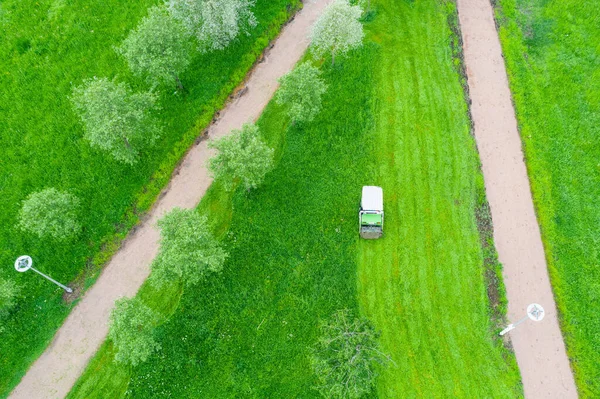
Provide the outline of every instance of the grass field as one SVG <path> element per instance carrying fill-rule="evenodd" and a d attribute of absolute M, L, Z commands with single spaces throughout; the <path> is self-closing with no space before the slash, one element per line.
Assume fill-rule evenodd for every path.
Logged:
<path fill-rule="evenodd" d="M 457 40 L 450 28 L 455 18 L 454 4 L 430 0 L 416 4 L 382 0 L 375 3 L 377 14 L 367 25 L 369 32 L 365 46 L 332 66 L 326 59 L 321 68 L 328 85 L 323 111 L 314 122 L 304 126 L 290 126 L 278 105 L 270 104 L 258 123 L 266 139 L 277 151 L 277 165 L 261 188 L 247 195 L 240 189 L 231 197 L 213 184 L 198 210 L 207 214 L 231 255 L 221 276 L 211 278 L 193 290 L 159 296 L 147 286 L 139 293 L 150 306 L 177 307 L 172 317 L 157 329 L 162 349 L 145 364 L 131 370 L 114 364 L 110 341 L 103 346 L 71 393 L 70 398 L 93 398 L 100 387 L 110 387 L 111 397 L 154 397 L 158 396 L 228 398 L 232 397 L 281 398 L 317 397 L 308 359 L 308 348 L 316 341 L 318 322 L 342 307 L 366 313 L 382 332 L 382 345 L 395 361 L 380 378 L 377 397 L 520 397 L 519 373 L 512 355 L 492 340 L 491 312 L 486 293 L 484 258 L 475 212 L 482 203 L 481 178 L 459 74 L 455 68 L 452 47 Z M 356 221 L 361 185 L 382 184 L 386 194 L 386 238 L 377 242 L 359 242 Z"/>
<path fill-rule="evenodd" d="M 163 88 L 160 97 L 161 111 L 159 117 L 165 129 L 157 145 L 143 154 L 141 162 L 131 168 L 112 161 L 107 155 L 92 150 L 82 138 L 82 128 L 73 112 L 68 98 L 74 86 L 93 76 L 117 77 L 139 90 L 147 90 L 144 82 L 131 76 L 123 61 L 113 49 L 158 0 L 127 2 L 112 0 L 105 1 L 59 0 L 5 0 L 0 3 L 0 135 L 0 252 L 0 277 L 16 280 L 23 294 L 10 317 L 0 321 L 4 330 L 0 334 L 0 397 L 5 396 L 21 377 L 28 366 L 45 347 L 71 308 L 62 301 L 60 289 L 32 274 L 18 275 L 12 267 L 15 258 L 25 253 L 32 256 L 38 268 L 63 282 L 77 281 L 78 286 L 90 285 L 101 266 L 137 219 L 138 213 L 148 209 L 179 159 L 245 75 L 271 38 L 275 36 L 298 2 L 294 0 L 259 0 L 254 9 L 260 23 L 250 36 L 244 36 L 225 52 L 196 57 L 182 79 L 188 90 L 186 95 L 174 94 L 173 88 Z M 75 242 L 61 243 L 37 239 L 15 230 L 16 216 L 22 200 L 30 193 L 48 187 L 71 191 L 81 199 L 83 232 Z"/>
<path fill-rule="evenodd" d="M 500 32 L 531 182 L 538 219 L 540 223 L 554 292 L 561 315 L 561 325 L 581 397 L 600 397 L 600 230 L 600 208 L 597 201 L 600 196 L 600 147 L 598 143 L 600 120 L 600 70 L 598 41 L 600 37 L 600 11 L 595 2 L 530 0 L 500 0 L 497 11 Z"/>
<path fill-rule="evenodd" d="M 386 216 L 385 239 L 373 242 L 360 241 L 358 260 L 359 292 L 361 307 L 381 331 L 384 350 L 391 354 L 398 367 L 388 367 L 381 379 L 378 390 L 380 398 L 455 397 L 516 397 L 520 395 L 519 374 L 513 359 L 505 361 L 506 354 L 491 335 L 496 326 L 491 324 L 483 262 L 484 255 L 480 242 L 476 216 L 482 190 L 479 164 L 460 80 L 453 65 L 453 55 L 449 42 L 453 34 L 447 21 L 455 18 L 455 4 L 430 1 L 410 3 L 389 1 L 380 6 L 374 38 L 381 46 L 376 88 L 376 128 L 372 138 L 374 155 L 379 160 L 372 165 L 372 182 L 382 186 L 385 194 Z M 402 29 L 388 30 L 384 26 L 398 26 Z"/>

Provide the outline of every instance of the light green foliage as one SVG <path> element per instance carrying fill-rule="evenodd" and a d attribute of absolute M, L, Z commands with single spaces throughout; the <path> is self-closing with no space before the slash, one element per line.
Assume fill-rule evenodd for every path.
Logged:
<path fill-rule="evenodd" d="M 167 4 L 172 15 L 183 23 L 187 30 L 198 39 L 200 51 L 223 50 L 243 31 L 247 32 L 249 28 L 257 25 L 257 21 L 251 9 L 255 5 L 255 0 L 170 0 Z"/>
<path fill-rule="evenodd" d="M 356 318 L 347 310 L 340 310 L 333 314 L 330 320 L 322 324 L 320 330 L 321 334 L 313 350 L 311 361 L 314 372 L 318 380 L 317 389 L 325 398 L 358 399 L 371 392 L 375 385 L 375 380 L 377 376 L 376 363 L 385 364 L 388 358 L 382 353 L 377 342 L 377 335 L 372 325 L 365 318 Z"/>
<path fill-rule="evenodd" d="M 273 149 L 269 148 L 261 139 L 258 127 L 254 124 L 244 124 L 241 130 L 234 130 L 231 135 L 209 143 L 209 148 L 215 148 L 220 152 L 209 160 L 209 168 L 215 179 L 221 181 L 225 187 L 229 190 L 233 189 L 239 180 L 247 190 L 255 188 L 262 183 L 266 174 L 273 166 Z"/>
<path fill-rule="evenodd" d="M 288 108 L 288 114 L 294 122 L 308 122 L 312 121 L 322 108 L 322 96 L 325 92 L 327 87 L 323 80 L 319 78 L 320 74 L 319 69 L 306 62 L 297 67 L 291 72 L 279 79 L 281 85 L 276 94 L 276 100 L 278 104 L 287 104 Z"/>
<path fill-rule="evenodd" d="M 38 192 L 30 194 L 24 202 L 19 214 L 19 226 L 23 231 L 35 234 L 41 238 L 50 237 L 59 240 L 71 238 L 78 234 L 81 229 L 81 226 L 78 220 L 79 202 L 78 198 L 71 194 L 66 192 L 61 192 L 54 188 L 49 188 Z"/>
<path fill-rule="evenodd" d="M 560 317 L 560 323 L 580 397 L 585 398 L 600 398 L 600 208 L 597 201 L 600 197 L 600 46 L 600 9 L 598 1 L 563 0 L 559 1 L 535 0 L 501 0 L 496 2 L 500 37 L 518 120 L 537 217 L 540 223 L 548 267 Z"/>
<path fill-rule="evenodd" d="M 10 280 L 5 280 L 0 278 L 0 319 L 6 316 L 11 309 L 16 303 L 15 300 L 19 290 L 15 283 Z M 0 332 L 2 331 L 2 327 L 0 324 Z"/>
<path fill-rule="evenodd" d="M 178 76 L 190 65 L 191 49 L 191 41 L 182 24 L 171 16 L 165 7 L 157 6 L 150 8 L 147 17 L 143 18 L 136 29 L 132 30 L 117 50 L 127 61 L 132 72 L 137 75 L 145 75 L 148 81 L 155 86 L 162 83 L 173 85 L 177 84 L 179 88 L 184 89 Z"/>
<path fill-rule="evenodd" d="M 361 46 L 364 35 L 363 26 L 359 20 L 362 15 L 362 9 L 358 6 L 353 6 L 349 4 L 348 0 L 336 0 L 327 7 L 321 16 L 313 26 L 310 37 L 312 50 L 314 54 L 321 58 L 325 53 L 330 52 L 332 57 L 332 64 L 335 63 L 335 59 L 336 55 L 345 53 L 350 50 Z"/>
<path fill-rule="evenodd" d="M 152 353 L 161 348 L 154 338 L 154 326 L 158 321 L 158 316 L 138 298 L 122 298 L 117 301 L 110 317 L 110 324 L 109 337 L 113 342 L 117 350 L 114 358 L 116 362 L 128 364 L 135 366 L 140 363 L 145 362 Z"/>
<path fill-rule="evenodd" d="M 227 254 L 220 246 L 209 230 L 206 217 L 201 216 L 195 211 L 191 209 L 187 210 L 175 208 L 163 217 L 158 223 L 161 233 L 160 251 L 152 264 L 152 281 L 157 287 L 171 281 L 183 280 L 187 286 L 195 285 L 206 277 L 210 273 L 216 273 L 222 270 Z"/>
<path fill-rule="evenodd" d="M 129 86 L 124 83 L 117 83 L 104 78 L 98 78 L 94 77 L 73 90 L 72 100 L 75 108 L 84 125 L 85 137 L 93 147 L 97 147 L 108 152 L 118 161 L 128 164 L 134 164 L 138 160 L 140 152 L 146 147 L 153 144 L 158 137 L 160 130 L 155 119 L 152 115 L 152 111 L 156 109 L 157 96 L 152 93 L 133 93 Z"/>

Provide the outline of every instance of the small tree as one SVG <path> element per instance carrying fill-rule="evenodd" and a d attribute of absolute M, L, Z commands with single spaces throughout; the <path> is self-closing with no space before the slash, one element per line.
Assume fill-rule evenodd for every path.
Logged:
<path fill-rule="evenodd" d="M 378 348 L 376 331 L 367 320 L 354 318 L 348 310 L 342 310 L 333 314 L 332 318 L 321 325 L 321 335 L 312 352 L 311 364 L 318 380 L 316 388 L 325 398 L 360 398 L 371 391 L 375 384 L 376 372 L 374 363 L 384 363 L 389 360 Z"/>
<path fill-rule="evenodd" d="M 178 75 L 190 65 L 191 49 L 191 43 L 188 35 L 183 25 L 172 17 L 164 7 L 153 6 L 149 11 L 149 15 L 142 19 L 141 23 L 129 34 L 120 47 L 116 51 L 125 58 L 132 72 L 137 75 L 146 75 L 148 81 L 155 86 L 162 83 L 176 84 L 180 90 L 184 89 Z"/>
<path fill-rule="evenodd" d="M 316 56 L 321 57 L 327 52 L 331 52 L 333 66 L 336 55 L 345 53 L 350 50 L 361 46 L 364 35 L 363 26 L 359 20 L 362 14 L 362 9 L 358 6 L 353 6 L 349 4 L 348 0 L 336 0 L 327 7 L 321 16 L 314 25 L 310 35 L 312 50 Z"/>
<path fill-rule="evenodd" d="M 151 113 L 156 107 L 157 96 L 152 93 L 133 93 L 125 83 L 117 83 L 104 78 L 94 78 L 87 81 L 81 86 L 74 89 L 72 99 L 74 106 L 84 125 L 85 137 L 93 147 L 97 147 L 108 152 L 118 161 L 129 164 L 136 162 L 142 149 L 154 143 L 158 137 L 160 130 L 155 119 Z"/>
<path fill-rule="evenodd" d="M 116 301 L 115 306 L 110 317 L 110 324 L 109 337 L 113 342 L 117 350 L 115 357 L 115 361 L 135 366 L 146 361 L 151 354 L 161 347 L 154 338 L 154 327 L 158 320 L 158 316 L 138 298 L 122 298 Z"/>
<path fill-rule="evenodd" d="M 18 294 L 18 288 L 14 282 L 9 280 L 0 279 L 0 318 L 5 317 L 8 313 L 14 306 L 16 303 L 15 299 Z M 1 326 L 0 329 L 1 332 Z"/>
<path fill-rule="evenodd" d="M 255 0 L 170 0 L 168 4 L 169 10 L 174 17 L 182 22 L 190 34 L 198 39 L 200 52 L 205 52 L 213 50 L 221 50 L 227 47 L 242 31 L 247 33 L 249 28 L 257 25 L 257 21 L 250 8 L 255 5 Z"/>
<path fill-rule="evenodd" d="M 161 286 L 167 282 L 182 279 L 187 286 L 192 286 L 202 280 L 207 274 L 221 271 L 227 255 L 218 242 L 210 233 L 206 217 L 202 217 L 194 210 L 186 210 L 175 208 L 163 217 L 158 223 L 161 233 L 161 245 L 158 255 L 152 264 L 152 280 L 156 286 Z"/>
<path fill-rule="evenodd" d="M 209 169 L 215 179 L 222 181 L 225 188 L 228 190 L 234 189 L 236 181 L 241 181 L 247 191 L 256 187 L 263 182 L 266 173 L 272 168 L 273 162 L 273 149 L 269 148 L 260 138 L 259 129 L 255 124 L 244 124 L 241 130 L 234 130 L 231 135 L 209 143 L 209 147 L 218 149 L 219 153 L 209 160 Z"/>
<path fill-rule="evenodd" d="M 288 114 L 294 122 L 311 122 L 321 109 L 322 105 L 322 96 L 327 88 L 323 80 L 319 78 L 320 73 L 319 69 L 307 63 L 303 63 L 297 67 L 291 72 L 279 79 L 281 86 L 276 94 L 276 102 L 279 104 L 289 104 Z"/>
<path fill-rule="evenodd" d="M 78 234 L 81 229 L 81 225 L 78 221 L 79 201 L 77 197 L 66 192 L 61 192 L 52 187 L 38 192 L 30 194 L 24 202 L 19 214 L 19 226 L 23 231 L 32 233 L 41 238 L 50 237 L 59 240 L 64 240 L 72 237 Z"/>

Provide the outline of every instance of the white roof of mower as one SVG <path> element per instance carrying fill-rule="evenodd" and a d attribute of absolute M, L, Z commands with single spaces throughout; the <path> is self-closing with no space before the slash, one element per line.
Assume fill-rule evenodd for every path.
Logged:
<path fill-rule="evenodd" d="M 383 211 L 383 191 L 381 187 L 375 186 L 363 186 L 362 191 L 361 208 L 362 210 L 377 211 Z"/>

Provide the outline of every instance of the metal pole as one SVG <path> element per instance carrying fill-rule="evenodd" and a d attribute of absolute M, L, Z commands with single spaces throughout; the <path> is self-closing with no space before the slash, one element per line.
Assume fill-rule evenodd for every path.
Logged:
<path fill-rule="evenodd" d="M 535 303 L 531 303 L 527 308 L 527 312 L 526 316 L 515 323 L 510 324 L 503 330 L 498 334 L 502 336 L 514 329 L 520 324 L 529 319 L 537 322 L 542 320 L 545 314 L 542 306 Z"/>
<path fill-rule="evenodd" d="M 514 327 L 518 326 L 520 324 L 530 318 L 528 317 L 530 316 L 525 316 L 525 317 L 521 319 L 515 323 L 513 323 Z"/>
<path fill-rule="evenodd" d="M 47 275 L 43 273 L 32 267 L 29 268 L 42 276 L 48 280 L 54 283 L 65 290 L 66 292 L 71 293 L 73 292 L 72 289 L 58 282 Z"/>

